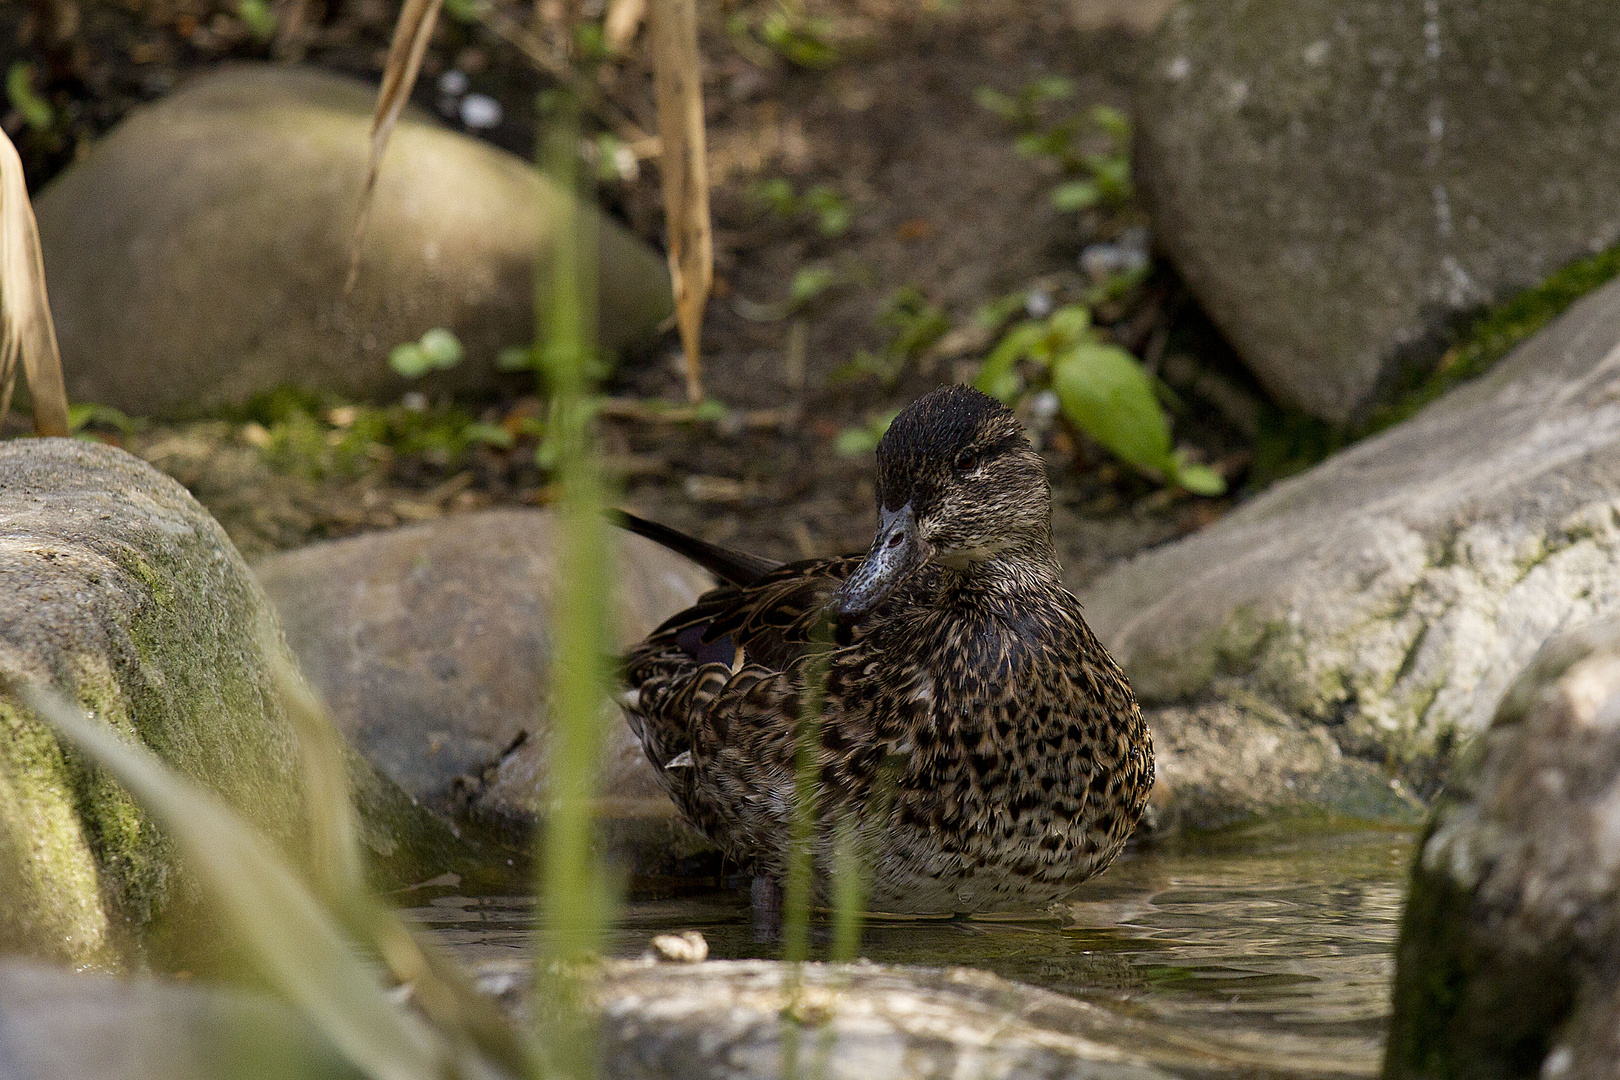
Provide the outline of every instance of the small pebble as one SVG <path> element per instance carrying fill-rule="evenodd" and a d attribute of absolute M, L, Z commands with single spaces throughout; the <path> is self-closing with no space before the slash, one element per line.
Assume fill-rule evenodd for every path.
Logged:
<path fill-rule="evenodd" d="M 441 74 L 437 81 L 437 89 L 441 94 L 449 96 L 459 96 L 467 92 L 469 85 L 468 75 L 457 69 L 450 69 Z"/>
<path fill-rule="evenodd" d="M 1044 289 L 1033 289 L 1026 295 L 1025 302 L 1026 313 L 1032 318 L 1041 319 L 1049 315 L 1055 306 L 1051 293 Z"/>
<path fill-rule="evenodd" d="M 471 129 L 489 129 L 498 126 L 502 120 L 502 108 L 498 101 L 484 94 L 472 93 L 463 98 L 460 105 L 460 117 L 463 124 Z"/>
<path fill-rule="evenodd" d="M 663 934 L 655 936 L 651 942 L 652 950 L 660 960 L 681 963 L 699 963 L 707 959 L 709 950 L 706 940 L 699 931 L 685 931 L 678 934 Z"/>

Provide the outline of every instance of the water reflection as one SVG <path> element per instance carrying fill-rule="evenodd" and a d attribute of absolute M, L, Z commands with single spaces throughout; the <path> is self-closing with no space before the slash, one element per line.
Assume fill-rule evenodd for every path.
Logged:
<path fill-rule="evenodd" d="M 1066 908 L 1065 917 L 1040 920 L 874 920 L 867 928 L 862 953 L 878 962 L 973 966 L 1081 998 L 1158 1025 L 1230 1062 L 1224 1076 L 1310 1077 L 1373 1076 L 1379 1061 L 1403 885 L 1412 850 L 1411 834 L 1382 832 L 1315 836 L 1205 850 L 1152 850 L 1125 857 Z M 612 948 L 619 955 L 638 955 L 653 935 L 671 929 L 700 929 L 717 958 L 773 956 L 775 947 L 754 943 L 742 896 L 717 896 L 629 903 Z M 531 910 L 525 899 L 443 897 L 413 911 L 467 962 L 511 958 L 528 943 Z"/>

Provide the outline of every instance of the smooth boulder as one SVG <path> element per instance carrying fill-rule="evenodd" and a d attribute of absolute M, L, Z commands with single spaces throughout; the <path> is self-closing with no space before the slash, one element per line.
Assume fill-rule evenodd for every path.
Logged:
<path fill-rule="evenodd" d="M 502 348 L 534 341 L 535 274 L 548 275 L 561 194 L 528 163 L 486 143 L 446 130 L 414 112 L 401 119 L 383 161 L 353 292 L 346 292 L 358 203 L 367 168 L 375 87 L 335 74 L 295 68 L 234 65 L 203 76 L 155 104 L 137 110 L 48 186 L 36 201 L 49 292 L 71 398 L 119 407 L 132 415 L 187 413 L 241 401 L 286 383 L 358 398 L 395 398 L 409 385 L 388 367 L 389 350 L 437 326 L 452 329 L 466 348 L 462 363 L 417 383 L 429 392 L 487 389 L 497 384 L 496 356 Z M 617 351 L 646 343 L 673 307 L 664 260 L 631 233 L 591 210 L 597 226 L 602 344 Z"/>
<path fill-rule="evenodd" d="M 302 865 L 310 826 L 295 739 L 265 647 L 282 650 L 269 603 L 220 527 L 179 484 L 119 449 L 66 439 L 0 441 L 0 777 L 0 952 L 27 953 L 80 965 L 110 967 L 192 955 L 207 946 L 203 903 L 160 829 L 117 783 L 62 746 L 48 727 L 7 688 L 25 683 L 57 691 L 155 752 L 173 769 L 214 791 Z M 454 838 L 395 788 L 357 760 L 353 764 L 370 853 L 408 878 L 437 874 L 450 866 Z"/>
<path fill-rule="evenodd" d="M 1595 1080 L 1614 1077 L 1620 1057 L 1620 994 L 1614 976 L 1620 957 L 1620 623 L 1608 622 L 1570 632 L 1548 643 L 1510 691 L 1467 763 L 1454 774 L 1420 849 L 1398 944 L 1393 1016 L 1384 1073 L 1389 1080 L 1446 1076 Z"/>
<path fill-rule="evenodd" d="M 280 613 L 290 644 L 348 740 L 411 795 L 523 833 L 539 816 L 546 802 L 547 763 L 544 720 L 550 696 L 551 606 L 564 570 L 557 562 L 558 523 L 551 511 L 492 510 L 312 545 L 256 563 L 255 571 Z M 623 718 L 614 710 L 599 814 L 614 851 L 639 869 L 653 870 L 704 846 L 679 820 Z M 613 628 L 621 648 L 639 639 L 713 585 L 697 566 L 640 537 L 618 534 Z"/>
<path fill-rule="evenodd" d="M 1437 361 L 1441 342 L 1460 317 L 1544 280 L 1561 266 L 1620 241 L 1620 83 L 1609 76 L 1620 64 L 1620 9 L 1602 0 L 1552 5 L 1496 0 L 1449 6 L 1428 0 L 1200 0 L 1172 10 L 1148 51 L 1138 89 L 1137 180 L 1152 209 L 1156 239 L 1243 358 L 1277 399 L 1334 423 L 1354 422 L 1407 374 Z"/>
<path fill-rule="evenodd" d="M 1620 614 L 1620 286 L 1617 281 L 1582 300 L 1484 376 L 1451 392 L 1413 418 L 1267 490 L 1203 532 L 1147 553 L 1097 580 L 1081 597 L 1090 620 L 1152 710 L 1164 806 L 1193 824 L 1294 803 L 1358 814 L 1389 796 L 1391 811 L 1411 802 L 1390 789 L 1391 773 L 1421 787 L 1441 778 L 1456 746 L 1484 728 L 1509 681 L 1550 635 L 1562 628 Z M 1282 783 L 1258 790 L 1251 763 L 1267 761 L 1275 774 L 1295 752 L 1319 757 Z M 1213 718 L 1230 720 L 1216 749 L 1201 745 L 1197 727 Z M 1303 797 L 1315 776 L 1337 791 Z M 1342 787 L 1358 771 L 1366 783 Z"/>

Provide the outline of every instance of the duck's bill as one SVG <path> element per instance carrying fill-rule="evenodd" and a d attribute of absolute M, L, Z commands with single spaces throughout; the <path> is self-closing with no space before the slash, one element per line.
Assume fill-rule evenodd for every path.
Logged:
<path fill-rule="evenodd" d="M 909 503 L 897 510 L 880 509 L 880 525 L 875 539 L 866 557 L 833 598 L 831 606 L 836 617 L 842 621 L 858 618 L 875 609 L 926 560 L 926 549 L 917 532 L 914 514 Z"/>

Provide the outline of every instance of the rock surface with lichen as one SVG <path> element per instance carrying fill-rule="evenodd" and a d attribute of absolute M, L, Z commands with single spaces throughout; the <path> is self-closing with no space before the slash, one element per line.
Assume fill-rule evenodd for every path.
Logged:
<path fill-rule="evenodd" d="M 558 520 L 550 510 L 508 509 L 457 515 L 428 523 L 321 543 L 266 558 L 253 568 L 280 612 L 289 643 L 349 742 L 414 797 L 501 828 L 518 841 L 547 806 L 547 728 L 554 599 L 565 572 L 558 564 Z M 660 872 L 709 845 L 681 821 L 616 706 L 612 707 L 598 821 L 610 853 L 640 872 Z M 618 648 L 626 648 L 714 585 L 698 566 L 641 537 L 617 532 L 612 628 Z"/>
<path fill-rule="evenodd" d="M 71 440 L 43 439 L 0 442 L 0 682 L 53 688 L 157 753 L 172 768 L 212 789 L 297 859 L 308 827 L 296 750 L 262 642 L 281 648 L 267 600 L 220 528 L 181 486 L 120 450 Z M 113 967 L 147 958 L 188 955 L 201 933 L 194 891 L 176 865 L 173 846 L 120 787 L 63 745 L 14 694 L 0 691 L 0 951 L 31 953 L 82 965 Z M 449 863 L 452 836 L 369 768 L 353 765 L 371 853 L 406 876 Z"/>
<path fill-rule="evenodd" d="M 1159 811 L 1190 824 L 1213 824 L 1290 804 L 1379 817 L 1413 804 L 1391 785 L 1391 773 L 1420 788 L 1442 776 L 1455 746 L 1484 728 L 1511 678 L 1555 631 L 1620 614 L 1620 282 L 1591 294 L 1477 380 L 1451 392 L 1411 419 L 1269 489 L 1203 532 L 1141 556 L 1098 580 L 1082 596 L 1090 621 L 1128 673 L 1150 716 L 1160 754 Z M 1225 732 L 1213 748 L 1199 732 L 1204 725 Z"/>
<path fill-rule="evenodd" d="M 346 290 L 358 207 L 366 175 L 376 88 L 332 73 L 270 65 L 234 65 L 210 73 L 132 114 L 45 188 L 36 202 L 46 274 L 70 396 L 140 414 L 187 412 L 229 405 L 284 384 L 360 397 L 396 397 L 408 384 L 388 367 L 389 350 L 437 326 L 453 330 L 466 349 L 462 362 L 422 380 L 428 392 L 487 390 L 499 379 L 498 351 L 534 341 L 535 281 L 545 277 L 564 195 L 521 158 L 408 111 L 392 134 L 365 231 L 353 290 Z M 649 341 L 673 306 L 665 260 L 623 227 L 588 210 L 596 224 L 601 342 L 610 349 L 635 348 Z"/>
<path fill-rule="evenodd" d="M 1620 242 L 1620 84 L 1609 75 L 1620 63 L 1620 9 L 1604 0 L 1549 4 L 1486 0 L 1458 4 L 1424 0 L 1199 0 L 1180 4 L 1167 16 L 1143 62 L 1138 95 L 1137 178 L 1155 218 L 1155 237 L 1238 352 L 1276 398 L 1333 423 L 1354 422 L 1407 375 L 1433 365 L 1455 321 L 1543 280 L 1562 266 Z"/>
<path fill-rule="evenodd" d="M 1393 1017 L 1384 1073 L 1387 1078 L 1540 1076 L 1546 1080 L 1594 1080 L 1613 1077 L 1620 1058 L 1620 994 L 1613 974 L 1620 963 L 1620 622 L 1606 622 L 1563 634 L 1548 643 L 1507 693 L 1490 727 L 1452 777 L 1421 847 L 1398 945 Z"/>

